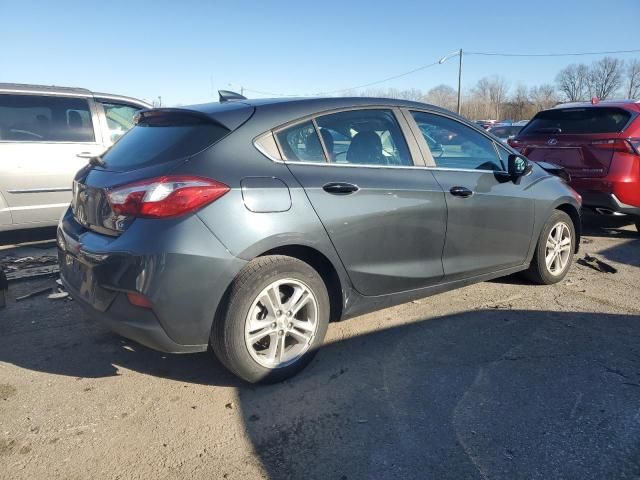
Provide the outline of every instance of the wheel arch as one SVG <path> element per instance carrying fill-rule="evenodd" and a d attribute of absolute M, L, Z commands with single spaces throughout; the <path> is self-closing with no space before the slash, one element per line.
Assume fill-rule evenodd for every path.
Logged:
<path fill-rule="evenodd" d="M 325 283 L 329 295 L 331 312 L 330 313 L 330 321 L 337 321 L 341 319 L 344 310 L 345 294 L 344 285 L 337 270 L 329 258 L 317 249 L 306 245 L 296 244 L 278 246 L 265 251 L 255 257 L 261 257 L 271 255 L 284 255 L 296 258 L 308 264 L 317 271 Z"/>
<path fill-rule="evenodd" d="M 571 219 L 573 223 L 576 235 L 575 249 L 574 253 L 578 253 L 581 239 L 582 229 L 581 216 L 579 210 L 572 204 L 567 202 L 565 203 L 561 203 L 555 206 L 555 209 L 562 211 L 568 215 Z"/>

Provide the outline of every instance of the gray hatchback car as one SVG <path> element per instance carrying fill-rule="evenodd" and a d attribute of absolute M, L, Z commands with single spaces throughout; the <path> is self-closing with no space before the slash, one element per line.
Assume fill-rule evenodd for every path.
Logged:
<path fill-rule="evenodd" d="M 565 183 L 552 165 L 534 165 L 481 129 L 446 110 L 416 102 L 368 98 L 336 98 L 247 100 L 242 97 L 232 101 L 178 108 L 151 109 L 140 113 L 135 127 L 102 156 L 95 158 L 74 177 L 72 205 L 58 224 L 58 241 L 62 280 L 75 299 L 120 334 L 152 348 L 168 352 L 196 352 L 211 348 L 223 364 L 248 382 L 275 382 L 291 376 L 307 365 L 323 341 L 329 322 L 523 270 L 532 281 L 551 285 L 565 277 L 580 242 L 580 196 Z"/>

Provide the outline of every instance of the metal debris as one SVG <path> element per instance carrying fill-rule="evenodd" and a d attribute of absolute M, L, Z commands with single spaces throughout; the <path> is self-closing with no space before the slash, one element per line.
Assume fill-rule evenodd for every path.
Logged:
<path fill-rule="evenodd" d="M 8 280 L 4 271 L 0 268 L 0 308 L 4 308 L 6 306 L 8 291 Z"/>
<path fill-rule="evenodd" d="M 8 281 L 26 278 L 33 278 L 55 274 L 59 271 L 58 260 L 55 255 L 45 255 L 18 257 L 13 255 L 7 255 L 0 258 L 0 270 L 4 270 Z"/>
<path fill-rule="evenodd" d="M 51 291 L 52 287 L 50 285 L 49 287 L 43 288 L 36 290 L 24 295 L 15 298 L 16 302 L 20 301 L 40 295 Z"/>
<path fill-rule="evenodd" d="M 577 263 L 581 265 L 586 266 L 602 273 L 617 273 L 618 269 L 607 263 L 589 254 L 585 254 L 584 258 L 577 260 Z"/>
<path fill-rule="evenodd" d="M 65 291 L 59 291 L 59 292 L 48 295 L 48 298 L 56 300 L 57 299 L 63 299 L 69 297 L 69 293 Z"/>

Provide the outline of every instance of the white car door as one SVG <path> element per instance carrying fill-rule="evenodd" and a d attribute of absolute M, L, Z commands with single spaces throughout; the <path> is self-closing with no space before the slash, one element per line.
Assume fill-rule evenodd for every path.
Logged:
<path fill-rule="evenodd" d="M 0 193 L 6 204 L 2 211 L 10 214 L 14 227 L 45 225 L 54 225 L 71 200 L 71 186 L 74 175 L 93 156 L 101 154 L 105 150 L 95 107 L 91 98 L 82 96 L 64 96 L 21 94 L 2 94 L 0 98 Z"/>

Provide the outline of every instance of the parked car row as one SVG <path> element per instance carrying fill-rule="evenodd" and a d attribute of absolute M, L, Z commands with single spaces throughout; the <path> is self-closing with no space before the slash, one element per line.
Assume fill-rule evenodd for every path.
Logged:
<path fill-rule="evenodd" d="M 143 101 L 123 96 L 95 93 L 82 89 L 6 84 L 0 84 L 0 176 L 0 231 L 42 226 L 56 225 L 61 215 L 70 203 L 72 180 L 76 172 L 86 164 L 90 158 L 100 155 L 121 136 L 132 127 L 135 114 L 150 105 Z"/>

